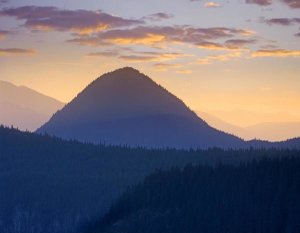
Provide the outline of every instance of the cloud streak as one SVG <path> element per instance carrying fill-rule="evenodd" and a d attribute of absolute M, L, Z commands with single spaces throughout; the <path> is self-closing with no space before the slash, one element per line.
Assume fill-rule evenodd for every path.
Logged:
<path fill-rule="evenodd" d="M 0 49 L 0 56 L 4 56 L 17 55 L 32 55 L 36 54 L 36 51 L 32 49 L 13 48 L 7 48 L 3 49 Z"/>
<path fill-rule="evenodd" d="M 246 0 L 246 3 L 249 4 L 256 4 L 261 6 L 265 6 L 270 5 L 272 4 L 272 0 Z"/>
<path fill-rule="evenodd" d="M 114 57 L 119 55 L 119 52 L 115 50 L 107 50 L 105 51 L 95 52 L 87 54 L 88 57 Z"/>
<path fill-rule="evenodd" d="M 183 70 L 177 70 L 176 73 L 181 74 L 191 74 L 192 72 L 192 70 L 188 70 L 187 69 Z"/>
<path fill-rule="evenodd" d="M 128 48 L 120 48 L 118 49 L 110 49 L 97 52 L 95 52 L 87 54 L 87 57 L 114 57 L 130 62 L 157 62 L 161 64 L 163 64 L 160 62 L 175 60 L 179 58 L 185 57 L 192 56 L 192 55 L 181 53 L 168 53 L 160 51 L 156 52 L 157 51 L 136 51 L 132 49 Z"/>
<path fill-rule="evenodd" d="M 267 6 L 272 4 L 276 1 L 274 0 L 246 0 L 246 3 L 249 4 L 254 4 L 262 6 Z M 295 9 L 300 8 L 300 1 L 298 0 L 278 0 L 278 1 L 283 3 L 290 7 L 290 8 Z"/>
<path fill-rule="evenodd" d="M 204 65 L 208 65 L 213 63 L 217 61 L 221 62 L 225 62 L 233 59 L 240 58 L 242 55 L 243 54 L 239 51 L 234 51 L 229 53 L 217 55 L 212 55 L 202 58 L 198 59 L 197 62 L 199 64 Z"/>
<path fill-rule="evenodd" d="M 167 71 L 171 69 L 173 70 L 174 69 L 180 68 L 183 66 L 180 64 L 175 64 L 165 63 L 159 62 L 161 63 L 156 63 L 153 65 L 156 71 Z"/>
<path fill-rule="evenodd" d="M 255 39 L 230 39 L 232 40 L 228 40 L 225 42 L 225 46 L 230 49 L 237 49 L 246 48 L 244 47 L 248 45 L 255 44 L 257 41 Z"/>
<path fill-rule="evenodd" d="M 120 55 L 119 58 L 130 62 L 162 62 L 167 61 L 174 60 L 179 58 L 188 56 L 188 55 L 180 53 L 169 53 L 151 52 L 138 52 L 138 53 L 131 55 Z"/>
<path fill-rule="evenodd" d="M 96 46 L 107 45 L 130 45 L 134 44 L 136 45 L 157 46 L 165 42 L 184 43 L 192 44 L 196 45 L 202 42 L 209 40 L 232 38 L 236 36 L 249 36 L 253 34 L 253 32 L 246 30 L 242 29 L 228 28 L 223 27 L 205 28 L 197 28 L 190 26 L 138 26 L 138 27 L 122 29 L 116 29 L 103 31 L 89 36 L 78 36 L 75 38 L 68 41 L 74 43 L 85 45 L 92 45 Z"/>
<path fill-rule="evenodd" d="M 275 25 L 288 26 L 296 24 L 300 24 L 300 18 L 273 18 L 269 19 L 262 19 L 262 23 L 263 22 L 269 25 Z"/>
<path fill-rule="evenodd" d="M 162 12 L 157 12 L 159 13 L 156 13 L 143 17 L 142 20 L 158 21 L 160 21 L 172 18 L 174 17 L 173 14 L 166 13 Z"/>
<path fill-rule="evenodd" d="M 300 57 L 300 50 L 294 50 L 276 49 L 272 49 L 270 50 L 258 50 L 251 53 L 251 56 L 254 57 Z"/>
<path fill-rule="evenodd" d="M 114 16 L 101 11 L 79 10 L 63 10 L 56 7 L 25 6 L 22 7 L 2 9 L 0 12 L 0 16 L 7 16 L 14 17 L 20 20 L 25 20 L 24 26 L 32 30 L 47 31 L 72 31 L 81 34 L 88 34 L 94 32 L 101 31 L 110 28 L 123 27 L 135 25 L 145 23 L 141 20 L 131 19 L 127 19 L 120 17 Z"/>
<path fill-rule="evenodd" d="M 254 39 L 229 39 L 231 40 L 226 40 L 223 44 L 221 43 L 217 43 L 205 41 L 198 43 L 197 46 L 204 49 L 213 50 L 235 50 L 242 49 L 246 48 L 247 45 L 255 44 L 257 41 Z"/>

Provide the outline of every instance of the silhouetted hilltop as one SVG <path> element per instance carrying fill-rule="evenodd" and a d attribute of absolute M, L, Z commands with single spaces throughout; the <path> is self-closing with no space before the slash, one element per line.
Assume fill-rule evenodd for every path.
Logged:
<path fill-rule="evenodd" d="M 50 120 L 37 131 L 39 133 L 46 133 L 68 139 L 73 138 L 83 141 L 88 141 L 96 143 L 103 142 L 113 144 L 150 147 L 199 148 L 204 148 L 216 146 L 225 148 L 234 147 L 240 147 L 244 143 L 241 139 L 214 129 L 201 119 L 192 111 L 179 99 L 157 84 L 145 75 L 130 67 L 126 67 L 103 75 L 94 81 L 89 85 L 75 98 L 60 111 L 55 114 Z"/>

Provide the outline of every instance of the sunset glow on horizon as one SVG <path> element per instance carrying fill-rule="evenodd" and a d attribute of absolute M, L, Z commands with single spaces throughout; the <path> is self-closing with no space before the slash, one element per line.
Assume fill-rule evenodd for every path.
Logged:
<path fill-rule="evenodd" d="M 262 0 L 220 1 L 180 0 L 168 1 L 150 0 L 146 3 L 138 0 L 123 1 L 119 0 L 88 1 L 72 0 L 63 1 L 9 0 L 0 2 L 0 80 L 6 81 L 19 85 L 23 85 L 67 103 L 93 80 L 105 73 L 128 65 L 139 70 L 180 98 L 194 111 L 210 113 L 227 122 L 242 126 L 252 125 L 264 122 L 300 122 L 300 0 Z"/>

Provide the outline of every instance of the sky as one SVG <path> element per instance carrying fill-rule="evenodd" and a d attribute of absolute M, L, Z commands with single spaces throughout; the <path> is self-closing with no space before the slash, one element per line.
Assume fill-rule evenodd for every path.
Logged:
<path fill-rule="evenodd" d="M 184 101 L 194 111 L 211 113 L 226 121 L 241 126 L 245 126 L 265 122 L 281 122 L 300 121 L 300 0 L 238 0 L 216 1 L 192 0 L 66 0 L 0 0 L 0 80 L 8 81 L 18 85 L 24 85 L 62 101 L 67 102 L 92 81 L 104 73 L 126 66 L 130 66 L 140 70 Z"/>

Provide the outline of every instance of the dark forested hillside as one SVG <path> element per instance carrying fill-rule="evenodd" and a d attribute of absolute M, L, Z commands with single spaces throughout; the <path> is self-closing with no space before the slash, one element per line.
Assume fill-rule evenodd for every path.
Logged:
<path fill-rule="evenodd" d="M 88 222 L 92 219 L 100 217 L 108 210 L 111 205 L 128 187 L 138 183 L 146 176 L 158 169 L 166 170 L 175 167 L 182 167 L 188 164 L 214 164 L 220 161 L 227 163 L 236 163 L 242 160 L 257 158 L 299 155 L 297 150 L 243 150 L 235 151 L 231 150 L 225 151 L 218 149 L 212 149 L 204 151 L 198 150 L 148 150 L 140 148 L 132 149 L 124 147 L 117 147 L 79 143 L 75 141 L 66 141 L 45 135 L 43 136 L 19 131 L 15 129 L 0 127 L 0 225 L 1 233 L 29 232 L 34 233 L 58 233 L 73 232 L 83 222 Z"/>
<path fill-rule="evenodd" d="M 88 233 L 130 233 L 134 232 L 151 233 L 197 233 L 201 232 L 212 233 L 220 232 L 225 233 L 297 233 L 300 229 L 300 158 L 271 159 L 264 159 L 259 162 L 255 161 L 238 165 L 219 165 L 214 168 L 207 166 L 187 166 L 183 170 L 173 169 L 167 172 L 158 171 L 145 179 L 143 183 L 130 189 L 122 197 L 111 209 L 109 213 L 100 221 L 89 228 Z"/>

